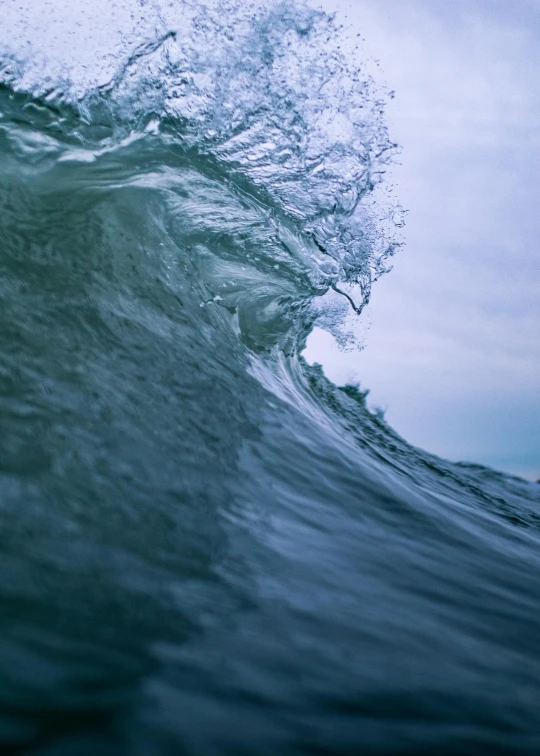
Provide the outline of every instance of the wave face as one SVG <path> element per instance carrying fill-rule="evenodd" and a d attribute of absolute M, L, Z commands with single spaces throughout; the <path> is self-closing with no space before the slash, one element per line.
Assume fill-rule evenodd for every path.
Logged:
<path fill-rule="evenodd" d="M 538 753 L 540 658 L 539 487 L 478 466 L 451 464 L 410 446 L 365 407 L 365 395 L 354 387 L 337 388 L 300 356 L 315 321 L 340 333 L 345 309 L 361 309 L 396 245 L 391 229 L 396 211 L 370 199 L 393 146 L 384 127 L 381 97 L 363 69 L 346 61 L 340 30 L 331 18 L 302 6 L 245 7 L 115 6 L 102 50 L 87 16 L 46 39 L 40 19 L 33 26 L 20 10 L 3 24 L 0 100 L 0 638 L 0 742 L 3 753 L 78 754 Z M 79 68 L 66 65 L 76 48 Z"/>

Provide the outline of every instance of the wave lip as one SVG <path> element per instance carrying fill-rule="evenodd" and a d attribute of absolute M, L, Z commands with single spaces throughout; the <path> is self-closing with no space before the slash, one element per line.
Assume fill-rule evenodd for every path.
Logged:
<path fill-rule="evenodd" d="M 334 18 L 304 5 L 275 3 L 265 8 L 216 3 L 199 6 L 184 1 L 172 8 L 154 4 L 136 12 L 118 49 L 72 70 L 59 72 L 63 56 L 44 46 L 40 36 L 31 43 L 46 56 L 44 71 L 26 51 L 27 47 L 11 39 L 12 54 L 5 57 L 3 79 L 56 105 L 71 103 L 86 127 L 77 138 L 117 139 L 134 132 L 166 132 L 185 147 L 214 159 L 241 182 L 249 182 L 277 211 L 288 217 L 316 242 L 321 268 L 330 282 L 344 284 L 359 308 L 368 300 L 372 280 L 387 268 L 387 261 L 396 249 L 395 227 L 396 207 L 374 206 L 370 196 L 397 147 L 390 141 L 383 116 L 384 98 L 355 51 L 342 49 L 343 36 Z M 77 38 L 67 20 L 62 31 L 75 42 Z M 103 39 L 93 30 L 99 44 L 119 36 L 111 31 Z M 45 28 L 61 23 L 56 17 Z M 137 27 L 142 42 L 135 43 Z"/>

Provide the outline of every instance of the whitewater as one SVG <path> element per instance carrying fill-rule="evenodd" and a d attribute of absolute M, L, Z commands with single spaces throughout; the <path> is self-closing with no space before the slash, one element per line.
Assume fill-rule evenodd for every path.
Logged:
<path fill-rule="evenodd" d="M 5 2 L 0 41 L 0 751 L 35 756 L 213 754 L 537 754 L 540 747 L 540 486 L 477 465 L 450 463 L 411 446 L 366 406 L 366 394 L 357 386 L 337 387 L 302 357 L 308 335 L 317 325 L 351 348 L 350 320 L 361 318 L 373 285 L 400 246 L 401 209 L 379 186 L 396 151 L 384 119 L 385 93 L 335 18 L 300 3 L 258 5 L 128 2 L 74 8 L 59 0 L 34 7 Z"/>

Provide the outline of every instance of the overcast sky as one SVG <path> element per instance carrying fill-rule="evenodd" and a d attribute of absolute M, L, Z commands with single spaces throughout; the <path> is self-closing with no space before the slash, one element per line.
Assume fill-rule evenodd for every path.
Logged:
<path fill-rule="evenodd" d="M 328 335 L 318 333 L 308 346 L 307 358 L 323 361 L 328 375 L 339 383 L 357 380 L 371 391 L 372 403 L 387 408 L 387 421 L 409 441 L 450 459 L 474 461 L 536 479 L 540 472 L 540 1 L 530 0 L 326 0 L 325 7 L 338 8 L 366 39 L 369 51 L 380 59 L 387 81 L 397 94 L 388 111 L 392 137 L 402 145 L 401 166 L 393 172 L 399 199 L 408 210 L 405 247 L 395 259 L 394 270 L 375 284 L 367 319 L 371 321 L 362 353 L 339 353 Z"/>

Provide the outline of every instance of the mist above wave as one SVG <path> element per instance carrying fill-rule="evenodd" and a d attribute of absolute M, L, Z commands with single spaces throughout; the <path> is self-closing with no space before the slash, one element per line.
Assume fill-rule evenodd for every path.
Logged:
<path fill-rule="evenodd" d="M 122 3 L 112 6 L 100 3 L 89 8 L 51 2 L 31 11 L 9 9 L 0 36 L 3 54 L 2 80 L 55 106 L 68 103 L 79 117 L 75 124 L 61 118 L 61 126 L 90 150 L 136 133 L 170 133 L 182 146 L 217 160 L 236 180 L 248 180 L 272 210 L 288 217 L 313 240 L 317 267 L 329 286 L 339 286 L 359 309 L 368 301 L 372 281 L 385 271 L 397 245 L 394 229 L 400 213 L 396 206 L 372 195 L 395 151 L 384 121 L 384 92 L 375 84 L 359 49 L 350 49 L 335 18 L 299 2 L 246 5 L 234 2 L 184 3 Z"/>

